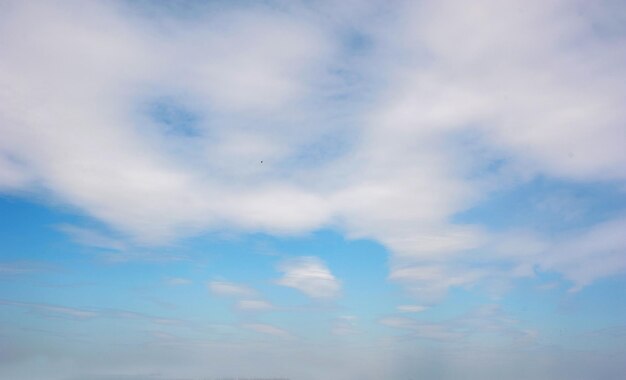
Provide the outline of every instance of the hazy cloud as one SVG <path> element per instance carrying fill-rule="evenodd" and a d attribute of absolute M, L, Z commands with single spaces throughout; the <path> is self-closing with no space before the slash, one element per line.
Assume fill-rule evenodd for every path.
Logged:
<path fill-rule="evenodd" d="M 243 328 L 262 334 L 270 335 L 284 338 L 288 338 L 292 336 L 289 332 L 285 330 L 269 324 L 255 323 L 247 324 L 242 325 Z"/>
<path fill-rule="evenodd" d="M 357 334 L 359 331 L 356 322 L 357 318 L 354 316 L 339 316 L 341 317 L 334 318 L 332 322 L 331 329 L 331 334 L 338 336 L 343 336 Z"/>

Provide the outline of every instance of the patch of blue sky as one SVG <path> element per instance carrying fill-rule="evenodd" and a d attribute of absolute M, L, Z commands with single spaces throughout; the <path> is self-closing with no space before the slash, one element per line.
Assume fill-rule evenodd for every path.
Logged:
<path fill-rule="evenodd" d="M 340 59 L 332 63 L 326 70 L 326 80 L 318 84 L 322 88 L 323 100 L 328 101 L 319 108 L 352 116 L 360 114 L 359 107 L 369 107 L 376 94 L 375 89 L 385 86 L 385 79 L 380 76 L 375 66 L 365 62 L 366 58 L 375 52 L 374 40 L 364 32 L 348 28 L 339 32 L 337 41 Z"/>
<path fill-rule="evenodd" d="M 296 328 L 306 325 L 308 329 L 311 324 L 316 326 L 315 330 L 320 334 L 324 331 L 328 332 L 328 325 L 333 318 L 354 317 L 355 326 L 369 325 L 368 334 L 374 334 L 379 327 L 374 322 L 380 315 L 393 311 L 399 299 L 397 286 L 387 281 L 387 252 L 381 245 L 368 240 L 347 240 L 336 232 L 324 230 L 307 237 L 286 239 L 277 239 L 274 243 L 278 251 L 287 253 L 285 257 L 302 257 L 313 256 L 318 257 L 326 263 L 331 272 L 341 283 L 341 293 L 337 298 L 329 301 L 311 300 L 294 289 L 269 289 L 268 294 L 280 294 L 276 302 L 297 301 L 290 306 L 302 308 L 298 315 L 285 314 L 273 315 L 272 319 L 286 325 L 292 325 Z M 309 308 L 317 309 L 315 313 L 320 313 L 321 318 L 306 312 Z M 301 318 L 312 320 L 303 323 Z M 310 336 L 315 336 L 314 331 L 309 331 Z"/>
<path fill-rule="evenodd" d="M 263 298 L 273 303 L 278 312 L 263 317 L 269 322 L 280 322 L 281 326 L 292 327 L 298 330 L 305 324 L 310 333 L 316 330 L 322 331 L 328 319 L 347 315 L 362 318 L 378 314 L 393 307 L 394 298 L 393 294 L 394 286 L 386 281 L 386 251 L 379 245 L 369 241 L 348 241 L 336 233 L 329 231 L 320 231 L 311 235 L 298 237 L 273 237 L 261 235 L 243 237 L 235 242 L 216 242 L 221 246 L 219 258 L 214 261 L 212 268 L 218 278 L 248 285 L 258 290 Z M 331 272 L 341 283 L 341 294 L 334 300 L 318 300 L 312 299 L 295 289 L 279 286 L 273 282 L 282 276 L 275 268 L 284 259 L 310 256 L 319 257 L 328 267 Z M 311 320 L 304 323 L 302 318 Z M 316 309 L 316 313 L 309 312 Z"/>
<path fill-rule="evenodd" d="M 600 3 L 592 3 L 586 4 L 585 12 L 591 19 L 590 27 L 594 34 L 604 39 L 620 39 L 626 32 L 626 8 L 623 2 L 616 0 L 608 0 Z"/>
<path fill-rule="evenodd" d="M 145 111 L 152 122 L 161 127 L 161 132 L 167 135 L 187 137 L 195 137 L 201 134 L 197 126 L 201 119 L 200 115 L 181 103 L 171 98 L 164 97 L 153 101 L 147 104 Z"/>
<path fill-rule="evenodd" d="M 46 207 L 14 199 L 4 199 L 1 205 L 5 215 L 12 215 L 15 222 L 1 230 L 10 239 L 2 239 L 3 260 L 16 259 L 53 261 L 60 270 L 27 277 L 11 278 L 11 288 L 3 287 L 2 298 L 86 309 L 118 309 L 157 315 L 170 312 L 163 305 L 170 305 L 175 310 L 184 310 L 187 317 L 194 319 L 208 319 L 215 323 L 228 323 L 242 316 L 233 308 L 237 300 L 211 295 L 206 285 L 212 280 L 227 281 L 249 286 L 258 291 L 258 298 L 270 301 L 280 310 L 303 310 L 294 313 L 277 313 L 266 318 L 298 327 L 308 308 L 321 308 L 318 304 L 296 290 L 279 286 L 273 282 L 282 275 L 276 269 L 277 264 L 285 258 L 316 256 L 323 260 L 342 285 L 341 296 L 332 302 L 332 307 L 318 317 L 312 314 L 310 323 L 322 331 L 332 318 L 348 315 L 370 324 L 372 334 L 376 331 L 375 321 L 379 316 L 395 312 L 395 306 L 404 301 L 397 285 L 387 281 L 387 252 L 383 247 L 373 241 L 361 240 L 349 241 L 333 231 L 320 231 L 311 235 L 295 237 L 276 237 L 260 234 L 252 234 L 227 237 L 213 234 L 184 240 L 173 246 L 154 248 L 154 253 L 170 250 L 185 256 L 187 260 L 167 262 L 130 261 L 122 263 L 112 263 L 102 259 L 101 255 L 108 254 L 124 256 L 133 252 L 116 252 L 81 246 L 53 226 L 69 221 L 77 222 L 77 217 L 71 217 Z M 470 298 L 457 296 L 437 310 L 445 310 L 445 305 L 453 305 L 458 313 Z M 190 281 L 190 285 L 168 286 L 165 282 L 167 278 L 183 278 Z M 18 240 L 18 236 L 29 236 L 28 242 Z M 19 255 L 4 255 L 19 250 Z M 147 248 L 128 248 L 132 251 Z"/>
<path fill-rule="evenodd" d="M 287 168 L 297 167 L 301 170 L 323 165 L 334 162 L 350 152 L 354 144 L 351 142 L 354 137 L 351 131 L 346 130 L 341 133 L 323 135 L 314 141 L 305 145 L 300 146 L 292 157 L 283 165 Z"/>
<path fill-rule="evenodd" d="M 626 285 L 626 278 L 622 276 L 599 280 L 577 292 L 569 292 L 566 287 L 560 286 L 560 275 L 552 273 L 545 273 L 540 275 L 541 279 L 533 278 L 518 280 L 513 288 L 499 302 L 502 307 L 523 325 L 531 326 L 539 331 L 545 343 L 561 343 L 566 347 L 572 347 L 571 343 L 564 340 L 582 334 L 623 324 L 626 317 L 626 295 L 622 290 Z M 584 339 L 576 345 L 584 344 Z"/>
<path fill-rule="evenodd" d="M 204 275 L 216 280 L 230 281 L 247 285 L 259 291 L 260 296 L 274 304 L 278 310 L 306 310 L 310 308 L 330 308 L 335 310 L 330 314 L 364 316 L 380 313 L 393 307 L 393 294 L 395 287 L 386 280 L 386 251 L 378 244 L 366 240 L 348 241 L 336 233 L 329 231 L 319 231 L 311 235 L 296 237 L 274 237 L 258 234 L 241 236 L 232 240 L 217 239 L 208 243 L 204 237 L 200 246 L 212 247 L 218 252 L 211 261 L 210 269 Z M 277 270 L 277 266 L 282 260 L 308 256 L 319 257 L 328 267 L 331 272 L 342 283 L 341 295 L 336 299 L 329 301 L 313 300 L 296 289 L 279 286 L 274 282 L 283 275 Z M 290 316 L 276 316 L 272 318 L 290 320 Z"/>
<path fill-rule="evenodd" d="M 0 252 L 0 257 L 5 260 L 14 260 L 27 258 L 32 259 L 50 258 L 42 248 L 57 239 L 57 232 L 49 227 L 62 221 L 60 217 L 48 208 L 38 204 L 25 201 L 20 198 L 11 196 L 0 196 L 0 203 L 0 239 L 1 243 Z"/>
<path fill-rule="evenodd" d="M 352 29 L 348 29 L 347 31 L 342 34 L 342 46 L 345 51 L 349 53 L 354 55 L 363 54 L 368 52 L 372 50 L 374 46 L 374 42 L 372 38 L 365 33 L 361 31 Z"/>
<path fill-rule="evenodd" d="M 7 239 L 3 240 L 2 252 L 20 251 L 14 258 L 33 260 L 50 260 L 55 257 L 60 271 L 36 275 L 36 282 L 23 276 L 11 279 L 12 288 L 4 287 L 2 297 L 6 299 L 18 299 L 22 301 L 89 309 L 116 309 L 155 314 L 164 313 L 163 304 L 170 304 L 175 308 L 184 309 L 186 315 L 194 319 L 208 318 L 214 322 L 226 323 L 239 317 L 233 309 L 236 300 L 211 296 L 206 285 L 212 280 L 228 281 L 252 287 L 258 291 L 258 297 L 270 301 L 279 308 L 308 308 L 312 302 L 298 291 L 276 285 L 274 281 L 282 275 L 275 270 L 278 262 L 287 257 L 316 256 L 326 262 L 330 269 L 342 282 L 344 295 L 336 302 L 348 304 L 340 307 L 340 313 L 364 315 L 393 306 L 388 302 L 391 286 L 386 281 L 386 254 L 383 248 L 373 242 L 359 241 L 349 242 L 333 232 L 325 231 L 304 237 L 281 238 L 255 234 L 226 238 L 220 235 L 209 235 L 186 240 L 169 247 L 154 248 L 154 253 L 174 251 L 178 254 L 184 253 L 186 260 L 167 262 L 130 261 L 121 263 L 107 262 L 101 255 L 132 255 L 132 251 L 146 248 L 129 248 L 129 252 L 117 252 L 82 246 L 69 240 L 67 236 L 53 226 L 75 219 L 37 205 L 19 201 L 2 204 L 4 213 L 16 215 L 16 220 L 28 215 L 29 224 L 16 223 L 2 230 L 3 234 L 14 236 L 37 236 L 36 242 L 13 241 Z M 183 278 L 190 281 L 189 285 L 170 287 L 165 283 L 167 278 Z M 51 251 L 63 252 L 62 256 L 52 256 Z M 378 289 L 374 295 L 364 289 Z M 10 255 L 3 255 L 3 260 L 11 259 Z"/>
<path fill-rule="evenodd" d="M 444 299 L 434 307 L 428 309 L 416 315 L 418 318 L 422 318 L 433 321 L 443 321 L 464 315 L 474 310 L 482 305 L 495 303 L 493 298 L 481 291 L 476 287 L 451 287 Z"/>
<path fill-rule="evenodd" d="M 530 181 L 514 187 L 492 192 L 487 199 L 468 210 L 456 214 L 453 218 L 454 223 L 474 223 L 483 225 L 494 231 L 502 231 L 510 229 L 521 228 L 533 229 L 549 235 L 585 227 L 626 214 L 626 196 L 621 185 L 613 183 L 582 183 L 539 176 Z"/>
<path fill-rule="evenodd" d="M 57 226 L 64 223 L 74 223 L 82 219 L 47 207 L 13 198 L 0 198 L 0 212 L 3 216 L 0 220 L 0 260 L 6 265 L 22 265 L 25 272 L 12 275 L 5 275 L 1 280 L 11 284 L 0 288 L 0 297 L 6 299 L 19 299 L 25 302 L 35 302 L 62 303 L 69 301 L 72 306 L 104 306 L 115 307 L 109 302 L 123 298 L 126 291 L 134 286 L 141 286 L 149 277 L 158 278 L 162 269 L 156 265 L 142 265 L 140 269 L 135 265 L 124 266 L 104 263 L 99 257 L 103 250 L 85 247 L 71 241 L 69 237 L 58 230 Z M 119 306 L 128 306 L 122 302 Z"/>
<path fill-rule="evenodd" d="M 89 223 L 89 221 L 56 209 L 14 198 L 5 197 L 0 200 L 2 235 L 1 257 L 4 263 L 15 260 L 40 261 L 53 264 L 56 270 L 1 279 L 11 285 L 2 287 L 0 298 L 92 310 L 123 310 L 169 318 L 183 317 L 188 320 L 221 324 L 257 322 L 272 323 L 305 338 L 328 336 L 334 319 L 343 316 L 355 316 L 355 329 L 366 329 L 370 338 L 388 333 L 376 320 L 384 315 L 402 315 L 427 322 L 444 323 L 492 301 L 478 286 L 471 288 L 452 288 L 445 299 L 437 306 L 415 314 L 397 313 L 395 305 L 420 303 L 402 293 L 397 285 L 387 279 L 387 251 L 379 244 L 366 240 L 347 240 L 338 233 L 326 230 L 302 236 L 279 237 L 262 234 L 245 234 L 234 236 L 211 234 L 183 240 L 171 246 L 154 248 L 153 253 L 174 252 L 187 259 L 181 261 L 161 262 L 131 261 L 120 264 L 106 262 L 98 256 L 110 251 L 78 245 L 54 226 L 65 223 Z M 570 336 L 617 326 L 626 314 L 626 298 L 621 290 L 625 285 L 622 276 L 601 280 L 575 293 L 567 293 L 559 275 L 538 272 L 535 278 L 516 281 L 514 289 L 498 302 L 508 313 L 545 334 L 545 340 L 571 346 Z M 554 221 L 573 227 L 596 220 L 603 220 L 619 214 L 624 206 L 619 188 L 607 185 L 575 185 L 537 178 L 533 183 L 495 197 L 494 204 L 486 205 L 479 219 L 499 224 L 513 214 L 513 222 L 508 227 L 531 224 L 535 218 L 544 219 L 553 212 Z M 279 286 L 273 282 L 282 275 L 275 268 L 283 258 L 314 256 L 321 258 L 342 284 L 342 295 L 329 304 L 317 303 L 294 289 Z M 258 291 L 257 298 L 271 302 L 278 309 L 265 313 L 240 312 L 235 309 L 236 299 L 211 295 L 206 286 L 210 280 L 229 281 L 252 287 Z M 22 308 L 4 306 L 5 321 L 22 321 L 27 326 L 62 331 L 72 320 L 34 313 Z M 131 333 L 140 321 L 118 321 L 105 319 L 76 321 L 87 331 L 95 325 L 102 334 L 118 330 L 124 325 Z M 542 204 L 554 194 L 566 194 L 569 209 L 574 201 L 584 213 L 575 219 L 564 218 L 557 206 Z M 190 280 L 189 285 L 167 286 L 166 278 L 182 278 Z M 524 204 L 534 205 L 530 213 Z M 148 250 L 139 246 L 128 250 Z M 501 208 L 510 211 L 500 216 Z M 131 252 L 116 252 L 122 256 Z"/>

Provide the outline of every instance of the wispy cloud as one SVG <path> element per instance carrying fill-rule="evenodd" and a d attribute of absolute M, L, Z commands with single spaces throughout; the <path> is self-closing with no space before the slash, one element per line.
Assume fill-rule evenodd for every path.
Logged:
<path fill-rule="evenodd" d="M 336 318 L 332 320 L 331 332 L 333 335 L 340 336 L 344 336 L 356 334 L 359 332 L 356 322 L 357 318 L 354 316 L 341 316 Z"/>
<path fill-rule="evenodd" d="M 235 310 L 240 312 L 253 313 L 272 311 L 277 309 L 273 304 L 265 300 L 258 291 L 246 285 L 231 282 L 221 281 L 212 281 L 208 283 L 209 290 L 214 296 L 230 298 L 236 301 L 233 306 Z"/>
<path fill-rule="evenodd" d="M 212 281 L 207 284 L 210 293 L 214 295 L 224 297 L 233 297 L 237 298 L 246 297 L 252 297 L 256 296 L 257 292 L 252 288 L 248 286 L 231 282 L 221 281 Z"/>
<path fill-rule="evenodd" d="M 440 341 L 457 341 L 466 337 L 466 333 L 455 328 L 451 328 L 445 325 L 439 324 L 424 323 L 410 318 L 398 317 L 387 317 L 380 320 L 381 324 L 391 327 L 411 331 L 416 337 Z"/>
<path fill-rule="evenodd" d="M 410 313 L 418 313 L 424 311 L 428 309 L 429 308 L 424 306 L 418 305 L 400 305 L 396 307 L 399 312 Z"/>
<path fill-rule="evenodd" d="M 59 230 L 69 235 L 72 240 L 76 242 L 87 246 L 112 250 L 123 250 L 128 247 L 122 240 L 116 239 L 108 236 L 96 230 L 68 224 L 57 225 Z"/>
<path fill-rule="evenodd" d="M 38 303 L 19 302 L 17 301 L 0 300 L 0 305 L 19 307 L 25 309 L 41 314 L 45 316 L 60 317 L 82 319 L 89 319 L 101 316 L 101 313 L 95 310 L 89 310 L 85 309 Z"/>
<path fill-rule="evenodd" d="M 538 334 L 535 330 L 522 327 L 517 320 L 513 318 L 496 305 L 484 305 L 457 317 L 441 321 L 426 321 L 408 317 L 392 316 L 382 318 L 378 321 L 385 326 L 408 331 L 413 337 L 444 342 L 463 341 L 485 334 L 495 334 L 500 338 L 516 344 L 534 344 Z"/>
<path fill-rule="evenodd" d="M 262 334 L 280 337 L 284 338 L 288 338 L 292 337 L 292 334 L 285 330 L 269 324 L 255 323 L 246 324 L 242 325 L 243 328 Z"/>
<path fill-rule="evenodd" d="M 49 271 L 54 269 L 50 264 L 45 263 L 30 261 L 11 261 L 7 262 L 0 262 L 0 276 L 13 276 L 38 273 Z"/>
<path fill-rule="evenodd" d="M 182 325 L 184 322 L 180 319 L 155 316 L 143 313 L 125 310 L 98 308 L 79 308 L 43 303 L 37 303 L 3 300 L 0 299 L 0 305 L 16 307 L 31 311 L 46 317 L 52 317 L 76 319 L 86 320 L 96 318 L 106 318 L 130 320 L 138 320 L 159 325 Z"/>
<path fill-rule="evenodd" d="M 244 311 L 268 311 L 274 309 L 274 306 L 270 303 L 266 301 L 262 300 L 255 300 L 245 299 L 237 302 L 235 307 L 239 310 Z"/>
<path fill-rule="evenodd" d="M 550 270 L 556 270 L 575 283 L 574 290 L 578 290 L 598 279 L 626 272 L 626 262 L 625 258 L 626 246 L 626 218 L 619 218 L 595 225 L 583 231 L 568 236 L 555 242 L 549 247 L 548 254 L 538 260 L 543 269 Z"/>
<path fill-rule="evenodd" d="M 177 277 L 168 277 L 164 279 L 165 283 L 170 286 L 182 286 L 191 284 L 192 282 L 190 279 Z"/>

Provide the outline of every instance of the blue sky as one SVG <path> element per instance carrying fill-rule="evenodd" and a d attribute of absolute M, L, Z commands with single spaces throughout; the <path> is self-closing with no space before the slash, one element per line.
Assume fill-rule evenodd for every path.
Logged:
<path fill-rule="evenodd" d="M 21 380 L 149 380 L 240 378 L 347 379 L 623 379 L 626 369 L 626 185 L 626 28 L 626 9 L 619 1 L 395 1 L 370 1 L 180 1 L 0 2 L 0 377 Z"/>

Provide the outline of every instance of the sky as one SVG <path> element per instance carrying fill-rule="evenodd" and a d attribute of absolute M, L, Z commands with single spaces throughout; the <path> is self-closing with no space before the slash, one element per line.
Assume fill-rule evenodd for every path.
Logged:
<path fill-rule="evenodd" d="M 626 157 L 626 5 L 618 0 L 230 1 L 189 0 L 35 1 L 0 0 L 0 378 L 19 380 L 147 380 L 288 379 L 293 380 L 414 379 L 624 379 L 626 371 Z"/>

